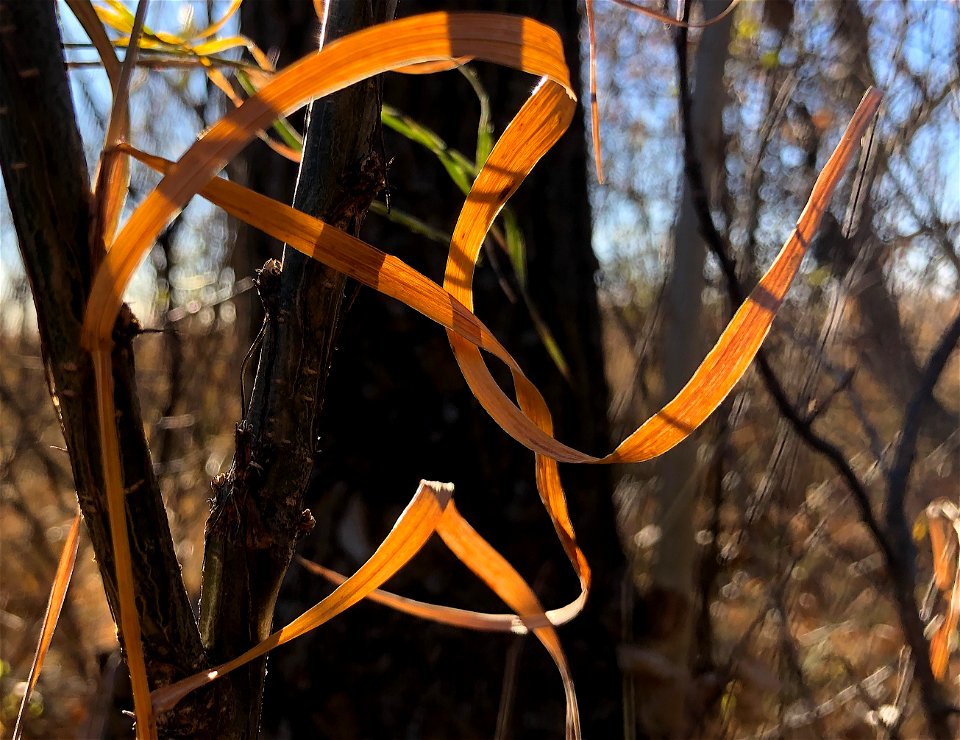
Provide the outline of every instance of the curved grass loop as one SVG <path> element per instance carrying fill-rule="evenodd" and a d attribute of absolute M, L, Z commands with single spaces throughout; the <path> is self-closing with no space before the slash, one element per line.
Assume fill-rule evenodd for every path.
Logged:
<path fill-rule="evenodd" d="M 580 594 L 568 605 L 547 612 L 517 572 L 461 518 L 450 500 L 452 487 L 424 482 L 384 542 L 358 572 L 349 578 L 324 573 L 340 585 L 332 594 L 250 651 L 222 666 L 152 692 L 154 711 L 168 710 L 185 694 L 323 623 L 366 596 L 422 616 L 474 629 L 533 632 L 556 661 L 567 698 L 567 737 L 580 736 L 574 686 L 554 627 L 580 613 L 590 588 L 590 568 L 576 541 L 558 471 L 558 462 L 597 464 L 647 461 L 673 447 L 708 417 L 742 376 L 765 337 L 834 190 L 880 100 L 880 92 L 869 90 L 818 180 L 795 229 L 771 267 L 686 386 L 671 402 L 604 457 L 587 454 L 555 440 L 547 403 L 510 354 L 473 313 L 472 280 L 479 249 L 497 214 L 533 167 L 567 129 L 576 107 L 558 34 L 533 20 L 508 15 L 435 13 L 391 22 L 344 37 L 280 72 L 256 95 L 219 121 L 174 164 L 125 146 L 120 149 L 164 173 L 164 178 L 122 228 L 98 271 L 84 323 L 84 342 L 98 361 L 97 388 L 111 521 L 123 532 L 122 484 L 117 449 L 109 371 L 110 336 L 127 282 L 162 228 L 197 193 L 298 250 L 411 307 L 445 328 L 461 371 L 481 405 L 508 434 L 535 453 L 538 491 L 580 583 Z M 445 68 L 461 57 L 500 63 L 543 78 L 494 147 L 469 193 L 455 228 L 442 287 L 393 257 L 321 221 L 215 176 L 263 128 L 309 101 L 384 71 L 422 72 Z M 488 615 L 408 601 L 376 590 L 436 533 L 516 614 Z M 513 375 L 517 401 L 511 400 L 497 384 L 483 360 L 481 349 L 505 362 Z M 122 540 L 117 545 L 118 574 L 129 553 Z M 127 640 L 138 631 L 125 618 L 120 626 Z M 122 616 L 137 614 L 131 603 L 122 605 Z"/>

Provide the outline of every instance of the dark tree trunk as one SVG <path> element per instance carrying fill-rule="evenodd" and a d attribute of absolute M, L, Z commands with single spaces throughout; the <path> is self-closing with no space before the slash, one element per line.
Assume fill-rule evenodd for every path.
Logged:
<path fill-rule="evenodd" d="M 90 236 L 91 204 L 88 175 L 70 94 L 53 2 L 4 2 L 0 2 L 0 162 L 21 253 L 34 298 L 47 378 L 69 454 L 80 506 L 89 532 L 112 614 L 118 615 L 118 597 L 100 457 L 94 378 L 90 356 L 80 345 L 82 321 L 95 269 L 104 247 Z M 208 666 L 194 618 L 181 578 L 166 515 L 143 432 L 131 345 L 138 329 L 136 320 L 125 307 L 114 331 L 113 367 L 119 439 L 123 440 L 122 468 L 133 570 L 148 675 L 152 687 L 164 685 Z M 216 690 L 198 693 L 160 720 L 161 733 L 192 735 L 203 734 L 216 724 Z"/>
<path fill-rule="evenodd" d="M 204 644 L 215 662 L 225 662 L 264 639 L 271 633 L 277 593 L 299 538 L 310 529 L 311 517 L 303 508 L 303 496 L 316 454 L 316 420 L 323 401 L 344 292 L 344 276 L 286 247 L 282 265 L 274 260 L 260 272 L 259 286 L 268 316 L 251 403 L 237 429 L 235 458 L 229 472 L 214 482 L 215 502 L 206 530 L 200 624 Z M 370 202 L 383 184 L 383 163 L 379 156 L 380 82 L 375 78 L 315 102 L 309 107 L 302 165 L 293 202 L 296 208 L 356 234 Z M 221 729 L 221 737 L 255 737 L 259 732 L 261 699 L 266 659 L 256 661 L 222 679 L 235 691 L 237 711 Z M 388 0 L 353 3 L 340 1 L 329 3 L 324 35 L 328 41 L 392 17 L 394 3 Z"/>
<path fill-rule="evenodd" d="M 371 553 L 423 478 L 455 482 L 458 505 L 475 527 L 511 560 L 552 607 L 568 601 L 577 588 L 535 490 L 533 454 L 508 438 L 482 411 L 462 381 L 443 331 L 399 304 L 365 290 L 358 293 L 344 319 L 319 429 L 321 450 L 308 502 L 319 524 L 302 549 L 306 556 L 350 574 Z M 535 640 L 458 631 L 417 621 L 374 605 L 360 605 L 290 649 L 277 652 L 266 691 L 265 728 L 272 735 L 343 737 L 488 737 L 494 734 L 507 662 L 522 645 L 507 729 L 512 737 L 560 736 L 563 724 L 563 692 L 554 668 Z M 581 116 L 511 201 L 527 240 L 530 294 L 570 365 L 571 384 L 563 379 L 546 352 L 523 305 L 508 302 L 486 257 L 477 275 L 477 312 L 507 345 L 548 398 L 560 438 L 591 452 L 608 450 L 607 406 L 594 275 L 599 267 L 591 249 L 585 134 Z M 607 468 L 566 466 L 563 470 L 573 517 L 597 581 L 586 613 L 561 631 L 578 689 L 586 734 L 594 738 L 621 735 L 621 684 L 615 656 L 623 559 L 615 531 L 610 472 Z M 390 76 L 383 87 L 386 100 L 439 133 L 452 146 L 473 153 L 479 107 L 467 81 L 457 71 L 429 77 Z M 392 134 L 385 140 L 393 205 L 449 232 L 464 199 L 431 154 Z M 438 544 L 427 549 L 389 585 L 402 593 L 432 601 L 497 611 L 504 607 Z M 439 9 L 501 10 L 532 15 L 556 27 L 563 34 L 572 79 L 579 80 L 579 18 L 574 3 L 542 2 L 403 3 L 402 14 Z M 367 222 L 364 237 L 440 281 L 446 250 L 375 217 Z M 493 101 L 497 135 L 520 106 L 534 81 L 528 76 L 483 65 L 477 69 Z M 326 586 L 294 566 L 280 595 L 277 620 L 292 618 L 328 591 Z M 498 264 L 509 272 L 509 262 L 501 253 Z"/>

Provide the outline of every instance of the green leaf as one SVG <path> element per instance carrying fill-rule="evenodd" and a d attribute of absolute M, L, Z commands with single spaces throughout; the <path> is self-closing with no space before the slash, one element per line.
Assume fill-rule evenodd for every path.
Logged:
<path fill-rule="evenodd" d="M 475 164 L 469 161 L 464 155 L 449 147 L 436 133 L 390 106 L 383 105 L 381 115 L 382 124 L 431 151 L 437 157 L 448 174 L 464 195 L 468 194 L 477 171 Z"/>
<path fill-rule="evenodd" d="M 478 171 L 482 167 L 493 148 L 494 142 L 494 130 L 492 122 L 490 100 L 476 73 L 471 67 L 464 66 L 457 68 L 470 84 L 476 95 L 480 105 L 480 114 L 478 125 L 475 165 Z"/>
<path fill-rule="evenodd" d="M 370 207 L 370 211 L 408 229 L 409 231 L 446 246 L 450 243 L 451 235 L 433 227 L 421 220 L 392 206 L 388 209 L 386 205 L 379 201 L 373 201 Z"/>
<path fill-rule="evenodd" d="M 518 281 L 522 287 L 526 287 L 527 276 L 526 251 L 523 233 L 519 226 L 512 210 L 505 208 L 502 212 L 505 231 L 506 250 Z"/>
<path fill-rule="evenodd" d="M 298 152 L 302 152 L 303 144 L 302 137 L 290 123 L 283 117 L 275 120 L 271 126 L 280 139 L 289 147 Z M 241 86 L 248 95 L 253 95 L 258 92 L 247 74 L 241 70 L 237 69 L 236 74 L 237 80 Z"/>

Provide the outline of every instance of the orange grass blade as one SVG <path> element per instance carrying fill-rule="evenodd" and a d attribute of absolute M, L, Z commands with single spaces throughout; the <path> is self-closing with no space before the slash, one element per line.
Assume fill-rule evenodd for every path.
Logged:
<path fill-rule="evenodd" d="M 537 461 L 539 487 L 566 549 L 587 590 L 590 571 L 574 540 L 555 464 L 550 457 L 570 462 L 599 462 L 596 458 L 562 445 L 550 436 L 550 429 L 533 426 L 531 419 L 538 418 L 549 428 L 549 416 L 543 400 L 488 329 L 455 296 L 473 302 L 468 286 L 477 250 L 467 255 L 455 250 L 448 273 L 448 293 L 438 290 L 436 285 L 401 262 L 317 220 L 223 180 L 213 180 L 202 193 L 234 215 L 377 290 L 398 299 L 447 327 L 460 358 L 472 351 L 473 355 L 461 364 L 474 392 L 498 423 L 522 443 L 545 455 Z M 772 268 L 739 313 L 705 363 L 675 400 L 602 461 L 630 462 L 654 457 L 680 440 L 712 412 L 744 371 L 768 329 L 776 307 L 767 302 L 775 289 L 778 306 L 831 193 L 860 135 L 879 103 L 879 93 L 868 94 L 835 153 L 826 166 L 796 230 Z M 544 151 L 550 145 L 549 122 L 538 127 L 537 121 L 556 120 L 549 86 L 541 86 L 517 117 L 518 127 L 508 129 L 538 138 Z M 475 186 L 475 192 L 499 193 L 504 200 L 511 188 L 508 181 L 534 162 L 506 161 L 499 152 L 516 150 L 522 143 L 501 139 L 488 164 L 487 177 Z M 519 391 L 523 389 L 525 415 L 502 394 L 473 344 L 484 348 L 509 364 Z M 475 195 L 474 206 L 486 209 L 488 217 L 472 230 L 475 238 L 495 216 L 498 206 L 494 197 Z M 133 152 L 139 158 L 157 166 L 157 159 Z M 698 403 L 698 396 L 707 393 L 706 403 Z M 670 421 L 679 418 L 686 426 Z"/>
<path fill-rule="evenodd" d="M 581 599 L 561 608 L 546 611 L 542 617 L 527 617 L 523 619 L 516 614 L 482 612 L 419 601 L 380 589 L 375 589 L 366 598 L 371 601 L 405 614 L 441 624 L 483 632 L 507 632 L 519 635 L 528 634 L 531 629 L 548 625 L 559 626 L 571 621 L 582 609 Z M 301 556 L 296 559 L 308 570 L 335 585 L 345 582 L 348 577 Z"/>
<path fill-rule="evenodd" d="M 950 559 L 953 547 L 957 546 L 957 542 L 949 537 L 949 526 L 943 510 L 944 501 L 952 507 L 952 503 L 943 499 L 939 499 L 929 504 L 926 510 L 933 566 L 934 578 L 937 587 L 940 591 L 945 593 L 950 586 L 952 581 L 950 570 Z"/>
<path fill-rule="evenodd" d="M 212 681 L 321 625 L 361 600 L 400 570 L 423 546 L 433 534 L 451 500 L 453 493 L 452 484 L 421 481 L 416 493 L 387 536 L 374 553 L 354 575 L 344 581 L 335 591 L 297 618 L 248 651 L 221 666 L 158 689 L 153 694 L 153 706 L 157 712 L 168 711 L 190 692 Z"/>
<path fill-rule="evenodd" d="M 116 143 L 129 137 L 130 122 L 129 111 L 129 86 L 139 51 L 137 43 L 141 33 L 149 0 L 140 0 L 137 7 L 131 37 L 114 91 L 113 104 L 105 138 L 105 144 L 98 164 L 94 187 L 96 228 L 102 237 L 105 246 L 109 245 L 116 230 L 122 210 L 129 181 L 129 160 L 119 155 L 113 148 Z"/>
<path fill-rule="evenodd" d="M 862 135 L 876 111 L 882 96 L 872 89 L 865 96 L 843 138 L 821 174 L 796 229 L 769 270 L 683 390 L 663 410 L 649 420 L 601 462 L 639 462 L 663 453 L 687 436 L 711 414 L 743 374 L 766 335 L 831 196 Z M 473 306 L 472 279 L 482 241 L 504 203 L 537 161 L 553 145 L 556 132 L 546 124 L 540 126 L 543 116 L 524 121 L 525 113 L 534 110 L 537 95 L 550 96 L 551 88 L 542 85 L 504 132 L 476 180 L 455 228 L 443 286 L 468 309 Z M 449 329 L 448 337 L 464 377 L 481 404 L 505 431 L 538 453 L 536 457 L 537 487 L 572 566 L 580 577 L 584 594 L 590 589 L 590 571 L 582 552 L 577 547 L 556 462 L 563 459 L 551 449 L 552 421 L 543 397 L 528 379 L 511 365 L 516 395 L 522 412 L 507 398 L 490 373 L 477 346 Z M 597 462 L 596 458 L 570 461 Z"/>
<path fill-rule="evenodd" d="M 554 30 L 527 18 L 497 14 L 461 14 L 433 13 L 381 24 L 337 40 L 275 75 L 262 90 L 216 124 L 182 156 L 176 167 L 140 205 L 119 234 L 97 274 L 85 317 L 84 342 L 89 349 L 108 338 L 126 286 L 141 258 L 161 230 L 180 208 L 260 131 L 278 117 L 288 114 L 313 98 L 324 96 L 373 75 L 418 63 L 470 56 L 554 79 L 572 93 L 559 37 Z"/>
<path fill-rule="evenodd" d="M 955 505 L 947 499 L 937 499 L 926 508 L 935 582 L 938 589 L 945 595 L 948 589 L 951 591 L 947 612 L 942 623 L 930 640 L 930 661 L 933 674 L 939 681 L 945 678 L 952 650 L 950 638 L 954 633 L 960 620 L 960 522 L 957 518 Z M 951 556 L 955 556 L 958 560 L 951 569 Z"/>
<path fill-rule="evenodd" d="M 109 349 L 98 348 L 91 353 L 95 372 L 97 404 L 101 452 L 112 548 L 119 595 L 119 626 L 127 664 L 130 672 L 136 718 L 137 738 L 156 738 L 156 728 L 151 705 L 137 609 L 128 534 L 125 500 L 120 466 L 111 354 Z"/>
<path fill-rule="evenodd" d="M 544 611 L 532 589 L 508 562 L 475 531 L 457 511 L 452 501 L 446 511 L 437 529 L 438 534 L 454 555 L 477 575 L 509 606 L 516 611 L 520 618 L 544 646 L 554 661 L 562 678 L 566 700 L 566 712 L 565 733 L 567 740 L 580 739 L 580 723 L 575 690 L 565 655 L 556 632 L 551 623 L 540 627 L 546 619 Z"/>
<path fill-rule="evenodd" d="M 930 644 L 930 654 L 931 668 L 934 675 L 938 680 L 942 680 L 946 677 L 950 656 L 952 652 L 951 639 L 955 632 L 960 621 L 960 548 L 957 548 L 958 558 L 947 613 L 942 624 L 932 638 Z M 954 521 L 954 536 L 960 539 L 960 525 Z"/>
<path fill-rule="evenodd" d="M 746 370 L 767 334 L 774 318 L 781 305 L 833 194 L 864 133 L 878 110 L 883 94 L 871 87 L 865 94 L 833 153 L 818 176 L 809 199 L 794 229 L 770 268 L 727 326 L 717 343 L 685 386 L 670 403 L 619 446 L 606 460 L 610 462 L 641 461 L 659 455 L 676 445 L 704 420 L 723 400 Z"/>
<path fill-rule="evenodd" d="M 453 70 L 466 64 L 473 60 L 473 57 L 459 57 L 454 59 L 419 63 L 396 68 L 392 71 L 404 74 L 415 75 L 421 75 Z"/>
<path fill-rule="evenodd" d="M 211 24 L 205 29 L 194 36 L 194 40 L 209 38 L 218 32 L 233 16 L 239 9 L 244 0 L 232 0 L 231 4 L 221 17 L 216 21 Z"/>
<path fill-rule="evenodd" d="M 472 268 L 478 249 L 477 240 L 524 173 L 532 167 L 539 155 L 527 153 L 526 160 L 502 152 L 517 152 L 524 142 L 512 140 L 516 131 L 537 141 L 544 152 L 562 127 L 563 116 L 557 116 L 558 90 L 543 84 L 533 95 L 491 155 L 484 179 L 478 179 L 467 221 L 460 224 L 447 275 L 448 294 L 401 262 L 317 220 L 225 181 L 215 179 L 203 189 L 204 195 L 239 218 L 280 238 L 299 250 L 412 307 L 447 327 L 473 391 L 502 427 L 531 449 L 545 454 L 537 462 L 539 488 L 569 555 L 587 591 L 590 571 L 575 542 L 553 458 L 571 462 L 597 462 L 601 460 L 560 444 L 551 435 L 549 415 L 541 397 L 485 326 L 470 313 Z M 602 462 L 630 462 L 654 457 L 680 440 L 712 412 L 743 372 L 769 328 L 776 306 L 770 306 L 768 295 L 777 295 L 779 304 L 830 195 L 863 130 L 879 103 L 879 93 L 873 92 L 866 97 L 834 155 L 825 167 L 798 227 L 776 262 L 710 355 L 688 385 L 666 409 L 642 427 Z M 513 372 L 524 412 L 520 411 L 499 389 L 473 345 L 482 347 L 506 362 Z M 473 251 L 467 254 L 457 243 L 472 239 Z M 159 160 L 131 151 L 135 156 L 156 166 Z M 486 211 L 486 217 L 477 219 L 477 208 Z M 706 403 L 698 403 L 698 397 L 706 393 Z M 686 426 L 670 421 L 679 418 Z M 533 425 L 537 418 L 544 428 Z"/>
<path fill-rule="evenodd" d="M 585 0 L 585 8 L 588 30 L 589 58 L 589 89 L 591 120 L 591 129 L 595 168 L 598 184 L 604 183 L 601 143 L 599 107 L 597 88 L 597 59 L 595 25 L 595 14 L 592 0 Z"/>
<path fill-rule="evenodd" d="M 126 511 L 120 466 L 113 392 L 112 364 L 109 350 L 100 348 L 93 355 L 97 388 L 99 428 L 106 495 L 119 600 L 119 618 L 131 681 L 138 738 L 156 738 L 156 729 L 151 709 L 145 662 L 142 649 L 139 619 L 136 603 L 126 519 Z M 149 0 L 140 0 L 136 10 L 129 44 L 121 68 L 110 119 L 95 181 L 95 227 L 105 246 L 109 244 L 120 218 L 129 178 L 129 160 L 114 150 L 114 144 L 129 136 L 129 87 L 138 52 L 137 42 L 142 30 Z"/>
<path fill-rule="evenodd" d="M 668 405 L 631 435 L 601 462 L 642 462 L 663 453 L 681 441 L 715 409 L 745 371 L 766 334 L 844 170 L 883 96 L 872 87 L 865 95 L 837 147 L 820 174 L 797 225 L 774 262 L 685 387 Z M 523 127 L 513 130 L 522 112 L 504 133 L 476 181 L 456 228 L 445 278 L 445 288 L 467 308 L 472 308 L 472 275 L 482 238 L 501 204 L 499 196 L 512 192 L 524 175 L 522 148 L 546 144 L 525 139 Z M 483 364 L 481 356 L 461 338 L 451 335 L 461 368 L 479 400 L 502 428 L 528 447 L 563 462 L 598 462 L 596 458 L 560 445 L 545 431 L 531 428 L 530 421 L 546 412 L 535 390 L 521 374 L 513 373 L 524 414 L 503 394 Z"/>
<path fill-rule="evenodd" d="M 73 520 L 64 543 L 58 563 L 42 623 L 39 639 L 20 706 L 11 740 L 18 740 L 21 736 L 24 717 L 30 698 L 39 678 L 46 655 L 53 637 L 72 576 L 78 550 L 81 515 L 79 510 Z"/>
<path fill-rule="evenodd" d="M 314 98 L 324 96 L 373 75 L 412 64 L 470 56 L 512 66 L 539 75 L 551 76 L 570 88 L 559 37 L 553 30 L 527 19 L 506 15 L 437 13 L 397 21 L 361 31 L 326 45 L 323 49 L 279 73 L 259 93 L 216 124 L 184 156 L 175 168 L 144 201 L 121 231 L 98 269 L 85 315 L 82 342 L 93 354 L 97 368 L 97 395 L 101 426 L 103 463 L 121 600 L 120 621 L 131 670 L 135 698 L 142 696 L 146 681 L 137 616 L 133 608 L 133 588 L 113 406 L 109 356 L 111 332 L 127 283 L 146 250 L 173 215 L 266 125 Z M 156 734 L 151 711 L 135 700 L 139 733 Z"/>
<path fill-rule="evenodd" d="M 378 68 L 367 73 L 467 55 L 508 64 L 547 77 L 504 133 L 477 179 L 458 222 L 449 258 L 444 290 L 398 261 L 310 217 L 272 203 L 264 214 L 250 213 L 250 203 L 269 204 L 270 200 L 248 192 L 234 207 L 249 210 L 241 218 L 262 227 L 307 253 L 416 308 L 448 328 L 449 337 L 465 377 L 480 402 L 507 432 L 537 453 L 537 486 L 565 549 L 581 581 L 581 600 L 589 589 L 590 571 L 575 541 L 555 462 L 624 462 L 644 460 L 670 448 L 712 412 L 743 372 L 767 330 L 831 193 L 881 95 L 869 92 L 819 181 L 794 234 L 759 287 L 734 319 L 701 369 L 676 399 L 605 458 L 596 458 L 563 445 L 552 437 L 552 422 L 543 399 L 509 355 L 472 314 L 472 277 L 478 249 L 496 214 L 534 165 L 564 131 L 574 110 L 556 35 L 532 22 L 505 16 L 435 14 L 396 22 L 347 37 L 281 73 L 257 95 L 227 117 L 184 155 L 123 229 L 99 273 L 83 330 L 89 347 L 107 341 L 124 286 L 145 249 L 170 217 L 197 191 L 235 195 L 243 190 L 221 180 L 208 181 L 260 128 L 306 99 L 339 89 L 362 73 L 351 65 L 353 50 L 374 51 Z M 509 400 L 490 375 L 477 346 L 494 353 L 511 367 L 521 409 Z M 280 631 L 243 660 L 249 660 L 279 644 Z M 522 40 L 539 39 L 532 49 L 517 41 L 518 30 Z M 222 674 L 217 671 L 200 678 L 202 684 Z M 404 35 L 416 31 L 415 45 Z"/>

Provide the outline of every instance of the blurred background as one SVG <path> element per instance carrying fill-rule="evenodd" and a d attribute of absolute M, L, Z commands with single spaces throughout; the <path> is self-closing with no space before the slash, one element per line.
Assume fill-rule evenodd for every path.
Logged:
<path fill-rule="evenodd" d="M 558 440 L 603 455 L 682 387 L 732 315 L 731 294 L 750 290 L 789 235 L 818 173 L 868 85 L 881 87 L 886 99 L 864 155 L 843 181 L 764 348 L 768 372 L 750 371 L 708 423 L 675 451 L 651 464 L 617 467 L 562 466 L 572 517 L 596 580 L 586 613 L 559 632 L 572 663 L 584 724 L 592 737 L 913 737 L 925 727 L 884 559 L 836 465 L 808 440 L 824 440 L 849 465 L 878 519 L 889 510 L 894 462 L 906 414 L 923 419 L 903 508 L 917 554 L 915 581 L 928 634 L 957 644 L 948 591 L 933 585 L 928 513 L 957 522 L 960 369 L 948 364 L 929 401 L 915 403 L 929 357 L 958 310 L 960 211 L 960 7 L 950 0 L 756 0 L 744 2 L 709 28 L 681 32 L 613 0 L 595 0 L 597 81 L 605 181 L 597 184 L 585 111 L 519 191 L 484 252 L 477 276 L 477 313 L 511 351 L 552 407 Z M 492 423 L 468 391 L 440 329 L 400 304 L 352 284 L 317 433 L 318 448 L 306 502 L 318 523 L 298 552 L 324 565 L 350 574 L 371 554 L 423 478 L 455 482 L 459 510 L 529 580 L 548 608 L 570 601 L 577 587 L 536 494 L 533 457 Z M 563 691 L 550 659 L 523 637 L 462 632 L 364 604 L 269 658 L 263 737 L 558 737 L 563 728 Z M 283 248 L 196 198 L 163 234 L 131 285 L 128 300 L 147 332 L 136 343 L 142 409 L 187 588 L 198 599 L 210 481 L 232 462 L 243 361 L 264 320 L 253 272 Z M 4 192 L 0 215 L 0 723 L 11 732 L 54 570 L 76 503 L 69 463 L 45 383 L 32 305 Z M 455 149 L 473 163 L 488 130 L 498 137 L 535 82 L 521 74 L 479 64 L 438 75 L 385 77 L 387 193 L 367 218 L 362 237 L 439 281 L 463 193 L 435 151 Z M 131 734 L 115 634 L 88 542 L 82 542 L 73 583 L 31 710 L 26 737 L 125 737 Z M 174 159 L 232 104 L 194 64 L 163 68 L 146 54 L 132 85 L 133 142 L 148 151 Z M 220 34 L 245 34 L 281 68 L 316 47 L 319 25 L 310 0 L 247 1 Z M 388 585 L 405 596 L 467 608 L 500 611 L 497 600 L 440 546 L 430 546 Z M 588 50 L 583 4 L 568 0 L 399 0 L 398 16 L 434 9 L 493 9 L 536 16 L 562 33 L 572 75 L 586 86 Z M 64 4 L 59 6 L 73 96 L 91 167 L 104 138 L 110 88 L 85 35 Z M 290 203 L 298 169 L 258 140 L 227 168 L 227 177 Z M 225 13 L 228 2 L 154 2 L 148 25 L 186 37 Z M 283 625 L 330 592 L 330 586 L 294 562 L 281 593 L 275 624 Z M 135 164 L 127 208 L 154 187 L 157 177 Z M 686 10 L 694 22 L 719 16 L 728 0 L 696 0 Z M 956 704 L 958 666 L 947 665 L 941 680 Z M 732 258 L 737 289 L 717 258 L 718 244 Z M 222 71 L 249 56 L 224 51 Z M 411 138 L 411 128 L 427 132 L 431 147 Z"/>

